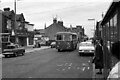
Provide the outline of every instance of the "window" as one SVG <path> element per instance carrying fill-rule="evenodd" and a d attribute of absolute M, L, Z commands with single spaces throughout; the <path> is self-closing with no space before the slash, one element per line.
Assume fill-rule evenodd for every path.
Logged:
<path fill-rule="evenodd" d="M 114 32 L 113 27 L 113 18 L 111 18 L 110 21 L 110 38 L 113 42 L 113 36 Z"/>
<path fill-rule="evenodd" d="M 7 49 L 14 49 L 16 47 L 14 46 L 7 46 Z"/>
<path fill-rule="evenodd" d="M 64 37 L 65 42 L 66 41 L 70 41 L 71 40 L 70 36 L 72 35 L 69 34 L 65 34 Z"/>
<path fill-rule="evenodd" d="M 114 41 L 116 41 L 118 37 L 117 36 L 118 33 L 117 28 L 117 14 L 115 14 L 113 18 L 113 26 L 114 30 L 113 28 L 114 32 L 114 35 L 113 33 L 114 39 Z"/>
<path fill-rule="evenodd" d="M 63 35 L 57 35 L 57 40 L 63 40 Z"/>

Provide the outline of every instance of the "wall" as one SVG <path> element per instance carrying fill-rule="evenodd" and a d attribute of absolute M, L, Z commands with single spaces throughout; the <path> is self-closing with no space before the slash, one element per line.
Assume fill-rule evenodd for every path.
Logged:
<path fill-rule="evenodd" d="M 50 40 L 55 40 L 55 36 L 57 32 L 62 32 L 67 31 L 65 27 L 60 25 L 56 23 L 53 23 L 53 24 L 46 28 L 45 31 L 45 35 L 49 37 Z"/>

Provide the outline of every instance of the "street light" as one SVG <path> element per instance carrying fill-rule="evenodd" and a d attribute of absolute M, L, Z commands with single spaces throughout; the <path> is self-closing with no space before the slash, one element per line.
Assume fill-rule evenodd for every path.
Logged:
<path fill-rule="evenodd" d="M 94 38 L 95 36 L 95 18 L 91 18 L 87 20 L 90 21 L 94 21 Z"/>
<path fill-rule="evenodd" d="M 18 40 L 15 33 L 16 33 L 16 2 L 21 0 L 14 0 L 14 6 L 15 16 L 14 20 L 15 18 L 14 23 L 14 27 L 13 31 L 15 38 L 15 43 L 19 42 L 18 41 Z"/>

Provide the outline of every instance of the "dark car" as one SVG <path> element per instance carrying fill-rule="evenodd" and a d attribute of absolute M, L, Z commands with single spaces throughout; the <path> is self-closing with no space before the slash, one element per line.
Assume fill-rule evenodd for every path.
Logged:
<path fill-rule="evenodd" d="M 3 50 L 2 54 L 6 57 L 10 56 L 11 55 L 15 56 L 15 57 L 19 55 L 19 54 L 24 55 L 25 51 L 25 48 L 22 47 L 16 44 L 10 44 L 12 45 L 8 45 L 6 49 Z"/>
<path fill-rule="evenodd" d="M 55 48 L 56 46 L 56 42 L 52 42 L 50 46 L 52 47 L 50 48 Z"/>

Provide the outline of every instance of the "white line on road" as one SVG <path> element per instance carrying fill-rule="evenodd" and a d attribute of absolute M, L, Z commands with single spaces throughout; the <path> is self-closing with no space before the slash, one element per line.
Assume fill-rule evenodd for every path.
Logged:
<path fill-rule="evenodd" d="M 68 63 L 65 63 L 65 65 L 66 67 Z"/>
<path fill-rule="evenodd" d="M 82 71 L 86 70 L 85 69 L 85 67 L 83 67 Z"/>
<path fill-rule="evenodd" d="M 71 67 L 68 67 L 69 70 Z"/>
<path fill-rule="evenodd" d="M 57 64 L 57 66 L 63 66 L 63 64 Z"/>
<path fill-rule="evenodd" d="M 33 77 L 29 77 L 27 78 L 31 78 Z"/>
<path fill-rule="evenodd" d="M 87 68 L 90 69 L 90 67 Z"/>
<path fill-rule="evenodd" d="M 69 66 L 72 66 L 72 64 L 71 62 Z"/>

